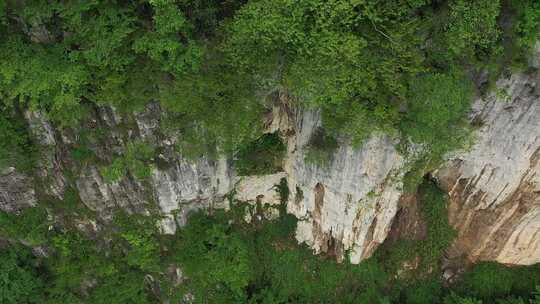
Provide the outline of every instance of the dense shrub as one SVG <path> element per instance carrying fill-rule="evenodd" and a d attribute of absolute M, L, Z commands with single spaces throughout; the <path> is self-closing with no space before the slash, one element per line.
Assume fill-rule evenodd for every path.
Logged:
<path fill-rule="evenodd" d="M 14 113 L 13 109 L 6 109 L 0 103 L 0 171 L 7 167 L 12 166 L 21 171 L 30 171 L 33 167 L 34 163 L 36 160 L 36 153 L 26 127 L 21 117 Z"/>
<path fill-rule="evenodd" d="M 240 149 L 235 156 L 235 160 L 234 164 L 239 175 L 262 175 L 275 173 L 282 170 L 282 161 L 287 148 L 277 133 L 266 134 L 254 141 L 249 143 Z"/>
<path fill-rule="evenodd" d="M 15 246 L 6 248 L 0 247 L 0 302 L 7 304 L 33 304 L 42 303 L 42 295 L 44 291 L 44 286 L 43 277 L 39 276 L 36 260 L 28 249 L 21 246 Z"/>
<path fill-rule="evenodd" d="M 512 50 L 516 53 L 514 59 L 525 66 L 531 53 L 536 43 L 540 37 L 539 31 L 538 30 L 540 26 L 540 3 L 532 0 L 524 0 L 520 1 L 516 0 L 508 1 L 508 5 L 514 15 L 515 21 L 514 19 L 513 27 L 511 34 L 512 41 L 510 42 Z"/>
<path fill-rule="evenodd" d="M 409 159 L 413 161 L 411 171 L 405 178 L 405 187 L 407 191 L 414 191 L 426 172 L 436 167 L 442 160 L 446 153 L 455 149 L 465 147 L 469 139 L 469 132 L 466 118 L 473 96 L 472 85 L 460 70 L 444 74 L 436 73 L 419 76 L 411 81 L 411 93 L 408 99 L 408 111 L 404 116 L 400 126 L 404 137 L 406 147 L 408 140 L 421 145 L 419 153 Z"/>
<path fill-rule="evenodd" d="M 128 143 L 124 154 L 113 159 L 112 164 L 102 168 L 101 172 L 104 178 L 107 183 L 113 183 L 118 181 L 127 175 L 128 172 L 138 179 L 144 179 L 150 177 L 152 167 L 151 162 L 154 152 L 153 148 L 144 142 L 137 141 Z"/>
<path fill-rule="evenodd" d="M 286 91 L 292 95 L 290 106 L 320 111 L 323 124 L 306 147 L 306 160 L 319 164 L 329 162 L 338 146 L 337 139 L 359 145 L 375 131 L 401 138 L 402 150 L 411 163 L 404 190 L 418 192 L 428 229 L 426 240 L 400 242 L 390 251 L 357 266 L 335 263 L 329 256 L 314 256 L 307 247 L 297 245 L 293 235 L 296 223 L 283 204 L 277 221 L 256 220 L 249 225 L 241 221 L 245 211 L 236 204 L 232 211 L 193 214 L 189 225 L 174 236 L 162 237 L 157 231 L 155 218 L 116 214 L 112 225 L 86 236 L 73 230 L 75 216 L 91 215 L 82 211 L 79 197 L 68 189 L 62 203 L 26 209 L 17 214 L 0 213 L 0 236 L 13 242 L 19 240 L 28 245 L 49 244 L 52 256 L 39 261 L 20 249 L 2 249 L 0 300 L 9 303 L 124 303 L 179 302 L 185 296 L 193 296 L 195 302 L 226 303 L 453 303 L 474 303 L 498 300 L 517 303 L 531 301 L 531 292 L 539 283 L 537 266 L 512 270 L 482 263 L 468 273 L 453 294 L 447 292 L 434 272 L 454 234 L 447 221 L 444 196 L 432 183 L 421 184 L 426 172 L 436 167 L 447 152 L 464 146 L 469 138 L 466 117 L 474 92 L 470 76 L 489 71 L 488 79 L 495 79 L 507 64 L 518 60 L 523 66 L 539 37 L 540 7 L 537 1 L 396 0 L 390 1 L 257 0 L 45 1 L 0 1 L 0 170 L 10 166 L 31 172 L 37 156 L 21 114 L 28 110 L 42 112 L 58 127 L 68 132 L 78 130 L 81 140 L 72 144 L 71 156 L 80 166 L 96 160 L 80 124 L 98 106 L 114 106 L 120 114 L 142 110 L 149 101 L 159 102 L 164 112 L 160 120 L 163 132 L 174 137 L 177 150 L 185 157 L 232 155 L 239 175 L 271 174 L 281 170 L 286 147 L 277 134 L 263 134 L 262 114 L 271 106 L 264 101 L 271 92 Z M 125 151 L 100 170 L 107 183 L 114 183 L 127 176 L 145 180 L 151 173 L 154 151 L 148 144 L 125 137 Z M 395 275 L 404 260 L 418 255 L 422 264 L 415 279 L 399 279 Z M 179 265 L 185 273 L 184 283 L 176 287 L 168 276 L 168 268 Z M 278 188 L 285 203 L 289 188 L 282 183 Z M 102 128 L 92 135 L 101 138 L 107 133 Z"/>
<path fill-rule="evenodd" d="M 44 243 L 48 240 L 48 230 L 50 221 L 47 216 L 47 212 L 44 208 L 38 207 L 22 209 L 18 214 L 14 213 L 7 213 L 0 210 L 0 236 L 6 238 L 18 240 L 23 240 L 33 245 L 38 245 Z"/>
<path fill-rule="evenodd" d="M 395 289 L 405 289 L 407 301 L 413 303 L 423 303 L 420 301 L 432 301 L 424 294 L 429 294 L 439 299 L 441 287 L 437 287 L 441 279 L 433 271 L 440 268 L 440 264 L 446 250 L 451 244 L 456 235 L 456 231 L 449 225 L 447 211 L 447 198 L 445 193 L 432 181 L 425 179 L 418 189 L 417 196 L 421 217 L 426 226 L 426 234 L 424 238 L 419 240 L 407 239 L 401 239 L 385 245 L 376 253 L 376 257 L 390 274 L 399 274 L 402 281 L 398 280 L 397 285 L 403 285 Z M 410 265 L 410 269 L 404 266 L 405 262 Z M 438 292 L 434 294 L 430 291 Z"/>
<path fill-rule="evenodd" d="M 371 258 L 358 265 L 337 262 L 330 256 L 316 255 L 304 245 L 298 245 L 294 237 L 296 217 L 284 214 L 272 221 L 264 220 L 246 223 L 237 208 L 244 209 L 247 205 L 236 203 L 231 211 L 215 210 L 211 215 L 200 212 L 191 215 L 188 225 L 173 236 L 161 236 L 157 234 L 156 218 L 118 213 L 114 217 L 115 228 L 102 231 L 104 238 L 90 239 L 78 232 L 56 230 L 50 238 L 50 257 L 37 259 L 31 255 L 28 250 L 17 247 L 0 248 L 1 264 L 0 297 L 8 303 L 153 303 L 170 300 L 175 301 L 192 297 L 194 303 L 409 303 L 479 304 L 480 299 L 488 302 L 498 298 L 503 303 L 527 303 L 535 286 L 540 284 L 540 273 L 537 266 L 511 269 L 494 264 L 481 264 L 465 275 L 451 294 L 445 289 L 436 275 L 396 278 L 384 260 Z M 431 227 L 427 239 L 440 238 L 436 246 L 427 246 L 427 255 L 420 245 L 415 249 L 432 269 L 437 269 L 434 260 L 440 256 L 446 233 L 440 233 L 446 224 L 434 224 L 427 214 Z M 182 283 L 176 287 L 168 273 L 170 265 L 181 267 Z M 425 184 L 423 195 L 426 204 L 439 204 L 436 192 Z M 425 210 L 437 210 L 440 206 L 427 206 Z"/>
<path fill-rule="evenodd" d="M 500 34 L 497 23 L 497 18 L 500 13 L 500 9 L 501 5 L 499 0 L 480 0 L 476 1 L 454 0 L 449 3 L 450 9 L 450 15 L 446 33 L 449 50 L 456 56 L 467 56 L 471 57 L 476 55 L 480 57 L 493 55 L 497 50 L 497 44 Z"/>
<path fill-rule="evenodd" d="M 490 262 L 478 264 L 464 276 L 457 289 L 465 294 L 479 298 L 489 302 L 497 298 L 504 298 L 512 295 L 521 296 L 528 296 L 535 286 L 540 285 L 539 265 L 528 267 L 506 267 L 502 265 Z"/>

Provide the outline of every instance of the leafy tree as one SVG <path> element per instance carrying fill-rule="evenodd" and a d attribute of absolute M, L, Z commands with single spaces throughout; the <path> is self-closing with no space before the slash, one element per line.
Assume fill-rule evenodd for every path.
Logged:
<path fill-rule="evenodd" d="M 154 12 L 153 17 L 153 30 L 145 33 L 135 41 L 133 46 L 135 51 L 139 53 L 146 53 L 149 57 L 160 65 L 162 70 L 177 75 L 181 75 L 186 72 L 191 71 L 196 71 L 199 67 L 202 56 L 202 51 L 199 45 L 194 41 L 190 39 L 192 29 L 191 25 L 177 6 L 174 0 L 155 0 L 149 1 Z M 182 39 L 187 40 L 187 43 L 183 43 Z"/>
<path fill-rule="evenodd" d="M 483 301 L 468 297 L 462 297 L 454 293 L 451 293 L 451 294 L 445 297 L 443 303 L 446 304 L 482 304 L 482 302 Z"/>
<path fill-rule="evenodd" d="M 422 69 L 420 52 L 415 51 L 417 25 L 408 18 L 425 2 L 419 1 L 412 7 L 407 3 L 393 5 L 386 2 L 360 3 L 297 1 L 278 1 L 260 1 L 249 3 L 240 9 L 228 29 L 228 37 L 224 47 L 234 66 L 239 70 L 253 75 L 253 79 L 259 86 L 269 90 L 283 85 L 311 104 L 322 108 L 324 121 L 329 130 L 341 130 L 359 143 L 369 135 L 369 130 L 374 127 L 384 130 L 391 130 L 397 113 L 398 102 L 392 97 L 403 98 L 407 88 L 402 80 Z"/>
<path fill-rule="evenodd" d="M 119 304 L 127 303 L 140 304 L 147 304 L 152 303 L 146 289 L 143 277 L 140 273 L 126 269 L 125 271 L 119 272 L 112 276 L 106 276 L 92 292 L 87 303 L 96 304 L 104 303 Z"/>
<path fill-rule="evenodd" d="M 248 285 L 253 275 L 252 258 L 250 249 L 240 235 L 230 233 L 222 215 L 218 214 L 215 222 L 211 221 L 202 214 L 198 214 L 191 218 L 191 224 L 182 231 L 182 241 L 177 250 L 176 259 L 180 262 L 187 275 L 192 280 L 189 285 L 191 292 L 195 293 L 195 299 L 207 301 L 227 297 L 234 299 L 242 298 L 244 290 Z"/>
<path fill-rule="evenodd" d="M 457 56 L 468 56 L 488 54 L 498 51 L 496 45 L 500 35 L 500 31 L 497 25 L 497 18 L 500 13 L 500 1 L 482 0 L 476 1 L 454 0 L 450 2 L 450 15 L 447 27 L 447 36 L 448 46 L 451 52 Z"/>
<path fill-rule="evenodd" d="M 157 236 L 158 232 L 153 218 L 135 215 L 129 215 L 124 212 L 117 212 L 115 215 L 115 224 L 120 228 L 119 235 L 120 239 L 124 240 L 130 246 L 125 257 L 125 261 L 128 265 L 138 267 L 144 271 L 158 271 L 160 268 L 160 248 Z"/>
<path fill-rule="evenodd" d="M 440 163 L 447 152 L 463 147 L 467 144 L 469 132 L 466 118 L 473 95 L 472 83 L 459 70 L 446 74 L 435 73 L 422 75 L 410 81 L 411 91 L 408 101 L 408 108 L 402 119 L 400 128 L 407 144 L 409 138 L 413 142 L 421 145 L 419 154 L 410 158 L 416 161 L 411 171 L 405 178 L 405 186 L 407 191 L 414 191 L 426 172 L 435 167 Z"/>
<path fill-rule="evenodd" d="M 286 148 L 277 132 L 273 134 L 266 134 L 256 140 L 241 148 L 236 155 L 235 163 L 234 163 L 239 175 L 260 175 L 276 173 L 282 169 L 282 162 Z"/>
<path fill-rule="evenodd" d="M 518 45 L 526 49 L 531 49 L 535 45 L 539 38 L 538 29 L 540 25 L 540 3 L 533 1 L 510 1 L 511 5 L 516 11 L 517 17 L 517 21 L 515 24 L 515 32 L 518 38 L 517 41 Z"/>

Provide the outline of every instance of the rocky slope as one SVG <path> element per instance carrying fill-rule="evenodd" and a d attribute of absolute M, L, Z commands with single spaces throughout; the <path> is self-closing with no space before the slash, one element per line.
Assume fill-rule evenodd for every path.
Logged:
<path fill-rule="evenodd" d="M 450 223 L 459 231 L 459 236 L 449 254 L 454 256 L 463 254 L 473 261 L 480 260 L 491 260 L 509 264 L 532 264 L 540 262 L 540 78 L 538 73 L 528 75 L 517 74 L 508 79 L 499 81 L 498 87 L 507 94 L 493 94 L 474 103 L 471 119 L 478 128 L 475 133 L 475 143 L 469 152 L 456 153 L 435 175 L 450 195 L 449 216 Z"/>

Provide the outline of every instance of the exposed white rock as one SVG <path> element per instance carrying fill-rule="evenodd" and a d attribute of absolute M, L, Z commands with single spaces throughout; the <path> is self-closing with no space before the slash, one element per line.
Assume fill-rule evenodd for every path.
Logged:
<path fill-rule="evenodd" d="M 280 182 L 282 178 L 286 178 L 286 172 L 281 172 L 275 174 L 259 176 L 249 176 L 241 177 L 236 186 L 236 194 L 235 198 L 241 201 L 250 201 L 254 202 L 258 201 L 264 204 L 268 204 L 273 205 L 280 204 L 280 197 L 275 188 Z"/>
<path fill-rule="evenodd" d="M 397 210 L 402 187 L 401 179 L 403 172 L 404 160 L 395 149 L 395 143 L 388 136 L 376 135 L 365 142 L 361 147 L 355 148 L 349 145 L 342 145 L 334 154 L 329 164 L 322 166 L 306 163 L 304 149 L 314 131 L 320 124 L 320 116 L 314 111 L 306 111 L 298 115 L 296 134 L 288 143 L 289 153 L 285 168 L 288 174 L 288 179 L 291 195 L 287 210 L 299 219 L 297 234 L 298 241 L 307 243 L 317 252 L 325 252 L 336 255 L 340 260 L 346 251 L 350 251 L 350 261 L 355 264 L 370 256 L 373 252 L 385 239 Z"/>
<path fill-rule="evenodd" d="M 232 173 L 225 158 L 217 161 L 209 161 L 208 159 L 202 158 L 196 161 L 191 161 L 181 158 L 173 162 L 170 168 L 164 169 L 154 169 L 152 176 L 152 183 L 155 194 L 156 200 L 162 212 L 166 217 L 161 224 L 162 229 L 164 233 L 174 233 L 178 225 L 182 226 L 186 224 L 188 214 L 194 210 L 210 208 L 223 208 L 224 196 L 233 189 L 233 184 Z"/>
<path fill-rule="evenodd" d="M 60 199 L 63 199 L 64 191 L 66 187 L 66 180 L 62 171 L 62 158 L 56 149 L 57 145 L 54 129 L 52 125 L 41 112 L 27 110 L 25 113 L 25 117 L 29 125 L 30 130 L 33 136 L 37 139 L 40 146 L 41 153 L 38 165 L 37 174 L 38 176 L 46 186 L 44 189 L 47 193 Z"/>
<path fill-rule="evenodd" d="M 299 219 L 296 237 L 317 251 L 335 254 L 340 260 L 347 251 L 351 262 L 356 263 L 368 257 L 387 236 L 398 208 L 398 202 L 402 192 L 402 179 L 406 164 L 395 148 L 395 142 L 386 135 L 373 135 L 358 149 L 343 143 L 336 151 L 328 165 L 316 165 L 305 162 L 305 148 L 320 123 L 320 114 L 311 110 L 295 111 L 287 104 L 287 94 L 281 94 L 266 123 L 267 132 L 278 132 L 289 142 L 283 172 L 265 176 L 237 177 L 229 161 L 224 158 L 214 161 L 202 158 L 192 162 L 170 151 L 175 139 L 158 137 L 160 108 L 151 104 L 145 112 L 136 115 L 137 129 L 128 133 L 131 139 L 139 137 L 157 146 L 165 146 L 164 164 L 154 168 L 149 182 L 141 182 L 129 177 L 111 185 L 106 184 L 95 166 L 84 166 L 76 182 L 82 202 L 93 210 L 103 213 L 118 207 L 143 214 L 154 201 L 166 218 L 160 223 L 164 233 L 174 233 L 178 227 L 185 225 L 189 213 L 197 209 L 227 208 L 225 196 L 235 188 L 238 200 L 277 204 L 279 198 L 273 187 L 283 178 L 287 178 L 291 193 L 287 210 Z M 532 264 L 540 261 L 540 87 L 537 75 L 516 74 L 509 79 L 502 80 L 497 84 L 507 94 L 495 94 L 474 103 L 471 119 L 478 128 L 475 132 L 475 143 L 470 150 L 457 152 L 434 174 L 450 195 L 449 216 L 451 224 L 458 230 L 459 236 L 450 253 L 455 256 L 465 254 L 472 260 L 491 260 L 511 264 Z M 63 173 L 65 145 L 74 141 L 69 136 L 55 129 L 40 113 L 28 111 L 26 117 L 34 134 L 42 147 L 43 153 L 38 174 L 46 183 L 49 194 L 62 198 L 67 183 Z M 24 177 L 11 173 L 0 175 L 0 209 L 13 210 L 23 201 L 31 205 L 35 203 L 34 193 Z M 111 160 L 113 154 L 123 152 L 123 133 L 114 131 L 121 118 L 113 109 L 102 108 L 98 111 L 95 122 L 111 129 L 114 133 L 108 141 L 112 147 L 96 147 L 98 157 Z"/>
<path fill-rule="evenodd" d="M 133 179 L 123 179 L 115 183 L 109 184 L 104 181 L 97 168 L 93 166 L 89 166 L 84 169 L 79 177 L 76 181 L 77 186 L 81 200 L 89 209 L 105 215 L 116 208 L 121 208 L 129 212 L 148 213 L 147 209 L 152 197 L 146 194 L 147 191 L 141 183 Z"/>
<path fill-rule="evenodd" d="M 14 167 L 10 167 L 0 171 L 0 210 L 6 212 L 14 212 L 29 207 L 34 206 L 36 203 L 35 192 L 31 185 L 32 180 L 27 176 L 16 171 Z"/>
<path fill-rule="evenodd" d="M 540 172 L 540 89 L 538 75 L 515 74 L 511 78 L 498 81 L 498 87 L 508 93 L 503 97 L 499 94 L 492 94 L 484 100 L 480 99 L 474 103 L 471 119 L 473 123 L 480 126 L 475 132 L 475 143 L 469 151 L 458 153 L 435 174 L 448 191 L 450 196 L 449 216 L 450 222 L 458 231 L 459 236 L 451 252 L 454 256 L 464 253 L 472 260 L 491 260 L 511 264 L 531 264 L 540 262 Z"/>

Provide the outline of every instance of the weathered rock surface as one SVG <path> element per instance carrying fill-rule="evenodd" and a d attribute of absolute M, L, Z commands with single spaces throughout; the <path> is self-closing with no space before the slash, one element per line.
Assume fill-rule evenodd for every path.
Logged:
<path fill-rule="evenodd" d="M 280 183 L 281 179 L 287 177 L 286 172 L 280 172 L 275 174 L 259 176 L 251 176 L 241 177 L 236 186 L 236 194 L 235 198 L 241 201 L 259 202 L 263 204 L 276 205 L 281 203 L 279 194 L 276 190 L 276 186 Z"/>
<path fill-rule="evenodd" d="M 15 212 L 24 208 L 34 206 L 36 202 L 35 192 L 32 186 L 31 179 L 25 175 L 18 172 L 13 168 L 10 167 L 0 172 L 0 210 L 6 212 Z"/>
<path fill-rule="evenodd" d="M 42 189 L 47 194 L 62 200 L 66 186 L 66 180 L 63 171 L 62 162 L 63 158 L 61 152 L 60 146 L 55 137 L 55 130 L 52 124 L 40 112 L 28 111 L 24 114 L 28 122 L 31 133 L 40 145 L 40 157 L 37 166 L 37 175 L 46 186 Z"/>
<path fill-rule="evenodd" d="M 474 104 L 471 118 L 474 124 L 479 126 L 475 133 L 475 142 L 470 151 L 457 154 L 435 174 L 450 195 L 449 214 L 450 223 L 457 229 L 459 235 L 454 245 L 449 252 L 450 256 L 464 255 L 473 261 L 487 260 L 510 264 L 532 264 L 540 262 L 540 79 L 538 74 L 529 75 L 515 74 L 511 78 L 499 81 L 498 86 L 507 92 L 506 97 L 499 94 L 490 95 L 484 100 L 477 100 Z"/>
<path fill-rule="evenodd" d="M 305 161 L 305 149 L 314 131 L 320 124 L 320 117 L 316 112 L 307 111 L 298 114 L 296 132 L 288 144 L 289 154 L 285 168 L 288 174 L 288 179 L 291 195 L 288 211 L 298 217 L 297 239 L 301 242 L 305 242 L 317 252 L 324 252 L 334 255 L 340 260 L 344 257 L 345 251 L 350 251 L 350 262 L 356 263 L 369 256 L 386 238 L 397 210 L 402 186 L 401 179 L 403 172 L 404 160 L 397 152 L 391 139 L 382 135 L 375 135 L 359 148 L 354 148 L 349 145 L 341 145 L 334 153 L 330 162 L 325 165 L 311 164 Z"/>
<path fill-rule="evenodd" d="M 154 190 L 156 201 L 161 211 L 166 217 L 162 223 L 162 228 L 165 233 L 174 233 L 178 225 L 182 227 L 186 223 L 188 214 L 194 210 L 212 208 L 216 207 L 223 208 L 224 196 L 233 189 L 234 184 L 230 166 L 225 158 L 217 161 L 213 161 L 203 158 L 196 161 L 190 161 L 180 158 L 174 161 L 168 169 L 154 170 L 152 177 L 152 186 Z"/>

